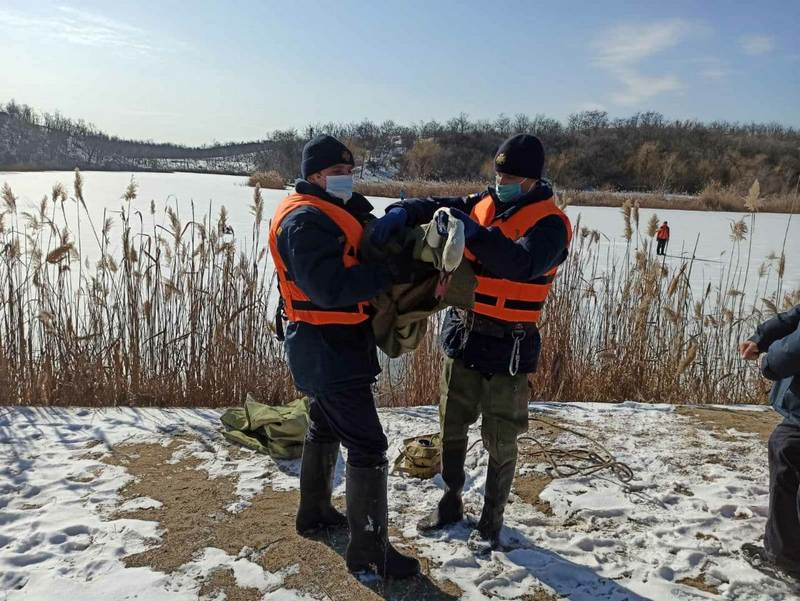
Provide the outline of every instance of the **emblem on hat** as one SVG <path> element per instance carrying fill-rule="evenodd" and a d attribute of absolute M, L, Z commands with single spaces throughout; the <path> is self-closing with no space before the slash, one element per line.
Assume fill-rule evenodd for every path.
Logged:
<path fill-rule="evenodd" d="M 349 151 L 345 150 L 342 153 L 342 159 L 346 162 L 350 162 L 352 159 L 351 154 Z"/>
<path fill-rule="evenodd" d="M 507 158 L 505 153 L 501 153 L 496 157 L 495 161 L 497 165 L 501 165 L 505 164 Z"/>

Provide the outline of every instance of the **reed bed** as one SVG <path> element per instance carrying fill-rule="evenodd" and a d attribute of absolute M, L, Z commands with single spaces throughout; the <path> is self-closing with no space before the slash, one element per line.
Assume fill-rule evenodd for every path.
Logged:
<path fill-rule="evenodd" d="M 184 216 L 171 207 L 142 206 L 133 180 L 123 196 L 119 210 L 106 212 L 102 223 L 93 223 L 83 196 L 83 177 L 76 171 L 72 191 L 56 185 L 34 211 L 22 211 L 8 185 L 2 188 L 0 232 L 0 405 L 104 405 L 219 406 L 238 404 L 248 391 L 268 403 L 284 403 L 297 397 L 272 321 L 276 297 L 275 277 L 267 256 L 264 206 L 259 186 L 254 187 L 251 230 L 246 241 L 233 239 L 224 207 L 212 218 L 211 206 Z M 626 202 L 621 218 L 627 246 L 621 256 L 600 244 L 600 234 L 576 224 L 572 251 L 555 284 L 541 324 L 544 342 L 539 372 L 532 377 L 535 397 L 550 400 L 574 400 L 715 403 L 764 402 L 767 389 L 753 364 L 744 364 L 735 349 L 761 319 L 800 301 L 800 292 L 784 290 L 786 257 L 782 250 L 763 264 L 757 281 L 748 281 L 749 235 L 758 224 L 759 196 L 748 194 L 751 211 L 732 228 L 730 261 L 720 281 L 707 287 L 699 297 L 689 284 L 693 260 L 672 267 L 654 253 L 655 218 L 640 225 L 636 203 Z M 434 404 L 438 397 L 441 354 L 436 340 L 437 318 L 417 353 L 385 364 L 375 391 L 382 406 Z M 754 306 L 746 298 L 758 298 Z"/>
<path fill-rule="evenodd" d="M 560 195 L 567 198 L 571 204 L 582 206 L 615 207 L 622 207 L 627 203 L 636 203 L 643 209 L 664 209 L 702 211 L 743 212 L 747 210 L 745 203 L 748 194 L 733 187 L 725 187 L 715 182 L 710 182 L 699 195 L 670 194 L 657 192 L 572 191 L 570 190 L 560 191 Z M 796 194 L 774 194 L 761 198 L 760 213 L 791 213 L 797 210 L 797 198 Z"/>
<path fill-rule="evenodd" d="M 390 198 L 401 198 L 426 197 L 463 196 L 485 190 L 487 185 L 485 181 L 437 181 L 417 179 L 410 179 L 406 180 L 355 180 L 354 185 L 355 190 L 363 195 Z"/>
<path fill-rule="evenodd" d="M 800 302 L 800 290 L 787 291 L 783 288 L 786 263 L 785 246 L 792 217 L 788 217 L 782 250 L 759 266 L 758 281 L 748 280 L 751 257 L 749 236 L 757 225 L 757 211 L 760 205 L 756 183 L 746 199 L 750 212 L 732 225 L 730 260 L 719 281 L 696 294 L 689 282 L 696 263 L 692 258 L 673 266 L 655 254 L 655 234 L 660 220 L 654 214 L 646 225 L 640 223 L 637 205 L 629 201 L 622 208 L 623 229 L 627 244 L 621 259 L 600 248 L 600 232 L 588 230 L 577 223 L 570 257 L 562 267 L 547 303 L 541 330 L 544 341 L 539 370 L 533 378 L 533 387 L 539 397 L 548 400 L 615 401 L 623 399 L 645 402 L 687 403 L 765 403 L 769 385 L 760 377 L 756 364 L 740 360 L 737 344 L 751 335 L 761 321 Z M 747 297 L 757 299 L 752 305 L 746 301 Z"/>
<path fill-rule="evenodd" d="M 152 229 L 144 229 L 142 210 L 156 217 L 156 206 L 139 207 L 135 182 L 125 192 L 120 210 L 105 216 L 102 224 L 92 224 L 83 195 L 82 176 L 76 171 L 72 194 L 57 185 L 34 213 L 19 212 L 12 190 L 6 185 L 1 193 L 6 207 L 0 239 L 0 303 L 3 309 L 0 330 L 0 403 L 11 404 L 84 405 L 92 406 L 125 404 L 214 406 L 238 403 L 247 390 L 270 402 L 281 402 L 293 395 L 290 376 L 270 326 L 269 300 L 274 291 L 262 234 L 265 226 L 260 187 L 254 190 L 251 254 L 241 254 L 232 240 L 224 207 L 213 222 L 210 216 L 180 215 L 172 208 L 161 209 Z M 81 247 L 81 229 L 89 229 L 97 247 L 90 253 Z M 115 245 L 111 238 L 115 219 L 121 224 Z M 93 265 L 88 260 L 89 253 L 100 257 Z"/>
<path fill-rule="evenodd" d="M 621 207 L 628 203 L 637 203 L 640 208 L 709 211 L 743 212 L 747 210 L 744 202 L 748 193 L 733 186 L 723 186 L 716 182 L 710 182 L 699 195 L 677 194 L 657 192 L 620 192 L 604 190 L 587 191 L 577 190 L 559 190 L 558 194 L 574 206 Z M 486 180 L 438 181 L 417 179 L 395 180 L 357 180 L 353 183 L 356 191 L 367 196 L 390 198 L 412 197 L 463 196 L 486 190 L 487 184 Z M 761 198 L 760 212 L 781 213 L 793 213 L 798 209 L 797 190 L 792 194 L 772 194 Z M 283 182 L 276 172 L 254 174 L 250 179 L 250 186 L 260 183 L 262 188 L 283 188 Z"/>
<path fill-rule="evenodd" d="M 257 186 L 263 189 L 285 189 L 287 185 L 287 181 L 283 178 L 279 172 L 275 170 L 271 170 L 267 171 L 258 171 L 250 175 L 248 179 L 248 186 L 255 187 Z"/>

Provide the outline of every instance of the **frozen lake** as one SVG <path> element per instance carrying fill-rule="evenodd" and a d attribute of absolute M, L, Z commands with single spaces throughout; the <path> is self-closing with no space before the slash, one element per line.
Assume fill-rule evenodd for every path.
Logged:
<path fill-rule="evenodd" d="M 198 221 L 211 209 L 215 217 L 223 204 L 229 212 L 229 222 L 234 228 L 239 244 L 244 248 L 249 243 L 252 227 L 252 217 L 249 210 L 254 190 L 246 185 L 246 177 L 204 174 L 171 173 L 84 172 L 84 197 L 94 222 L 99 228 L 105 211 L 118 211 L 123 202 L 121 198 L 132 176 L 138 184 L 138 198 L 134 203 L 140 211 L 146 230 L 150 222 L 149 208 L 151 199 L 156 203 L 156 218 L 162 223 L 164 205 L 169 204 L 177 209 L 184 225 L 192 216 L 192 205 Z M 701 260 L 695 266 L 692 276 L 693 284 L 699 288 L 710 282 L 716 285 L 722 270 L 727 268 L 731 253 L 730 224 L 742 218 L 740 213 L 642 209 L 640 221 L 643 234 L 651 215 L 656 212 L 660 220 L 668 220 L 672 231 L 668 260 L 678 262 L 681 255 L 690 257 L 696 244 L 696 256 Z M 36 209 L 43 195 L 49 195 L 54 183 L 61 182 L 72 197 L 74 173 L 70 172 L 0 172 L 0 184 L 7 181 L 17 197 L 20 211 Z M 790 217 L 784 214 L 758 214 L 752 237 L 752 258 L 748 280 L 754 283 L 758 278 L 758 270 L 771 253 L 780 254 Z M 573 222 L 580 216 L 581 225 L 602 232 L 601 245 L 618 253 L 624 252 L 626 245 L 621 211 L 617 208 L 571 206 L 567 210 Z M 800 289 L 800 218 L 795 216 L 791 222 L 786 243 L 786 275 L 784 290 Z M 266 241 L 266 222 L 285 192 L 274 190 L 263 190 L 266 217 L 262 233 L 262 244 Z M 84 249 L 96 247 L 93 237 L 83 226 Z M 392 199 L 372 198 L 379 215 Z M 743 261 L 747 251 L 749 241 L 741 246 Z M 114 221 L 118 232 L 119 217 Z M 774 266 L 770 276 L 775 279 Z"/>

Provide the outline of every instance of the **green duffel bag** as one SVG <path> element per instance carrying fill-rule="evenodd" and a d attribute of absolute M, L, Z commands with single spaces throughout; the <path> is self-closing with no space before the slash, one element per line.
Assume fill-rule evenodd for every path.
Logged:
<path fill-rule="evenodd" d="M 309 423 L 308 414 L 308 399 L 304 397 L 282 406 L 272 406 L 257 402 L 248 394 L 243 407 L 229 409 L 220 418 L 226 429 L 222 434 L 230 441 L 262 453 L 266 453 L 276 459 L 293 459 L 302 456 L 303 444 Z"/>

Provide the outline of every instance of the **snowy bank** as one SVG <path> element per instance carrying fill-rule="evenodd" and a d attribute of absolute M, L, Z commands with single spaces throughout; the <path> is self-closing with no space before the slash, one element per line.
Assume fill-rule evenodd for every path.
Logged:
<path fill-rule="evenodd" d="M 699 415 L 664 405 L 531 404 L 532 413 L 592 434 L 634 470 L 635 480 L 625 487 L 608 472 L 549 481 L 545 465 L 521 452 L 517 481 L 540 476 L 546 484 L 533 505 L 520 491 L 508 508 L 502 551 L 475 550 L 468 521 L 430 537 L 417 534 L 415 524 L 439 498 L 441 478 L 425 481 L 394 476 L 390 479 L 390 522 L 396 527 L 400 545 L 411 545 L 426 565 L 433 583 L 451 583 L 447 598 L 478 599 L 796 599 L 786 586 L 751 569 L 738 552 L 742 544 L 761 538 L 767 509 L 768 483 L 764 434 L 774 417 L 768 409 L 748 408 L 724 412 L 725 420 L 715 420 L 713 410 Z M 56 594 L 82 600 L 223 598 L 209 592 L 207 581 L 222 570 L 232 575 L 227 586 L 243 588 L 266 599 L 312 598 L 292 578 L 309 558 L 297 555 L 295 565 L 271 570 L 270 548 L 224 550 L 209 543 L 168 575 L 148 565 L 125 567 L 125 558 L 160 546 L 170 526 L 148 518 L 148 512 L 164 512 L 170 500 L 160 498 L 157 484 L 148 494 L 126 498 L 120 491 L 134 481 L 133 466 L 139 451 L 115 462 L 115 450 L 149 443 L 164 448 L 165 465 L 181 463 L 183 473 L 200 470 L 211 483 L 228 478 L 233 496 L 223 511 L 231 515 L 259 508 L 257 496 L 266 490 L 297 494 L 299 462 L 279 462 L 228 445 L 219 434 L 219 410 L 4 408 L 0 411 L 0 601 L 53 599 Z M 403 438 L 438 430 L 435 407 L 380 410 L 394 459 Z M 487 458 L 479 443 L 468 453 L 465 506 L 474 519 L 480 511 Z M 563 432 L 552 441 L 555 446 L 579 446 L 583 441 Z M 341 458 L 336 475 L 336 496 L 345 492 Z M 283 506 L 281 519 L 290 523 L 294 506 Z"/>

